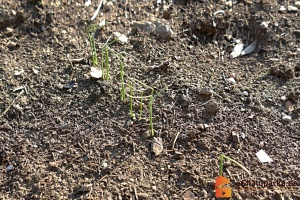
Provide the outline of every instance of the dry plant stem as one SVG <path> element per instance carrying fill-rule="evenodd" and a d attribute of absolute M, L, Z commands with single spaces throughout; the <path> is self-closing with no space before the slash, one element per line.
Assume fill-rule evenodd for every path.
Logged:
<path fill-rule="evenodd" d="M 129 94 L 127 94 L 124 90 L 124 94 L 129 97 L 132 98 L 137 99 L 141 99 L 142 98 L 143 99 L 150 98 L 151 95 L 145 96 L 133 96 Z M 126 83 L 124 83 L 125 87 L 127 84 L 130 88 L 131 86 L 135 92 L 139 92 L 142 93 L 146 90 L 138 90 L 131 85 L 130 87 L 130 84 Z M 151 88 L 151 92 L 153 89 L 154 88 Z"/>
<path fill-rule="evenodd" d="M 177 133 L 172 145 L 172 150 L 174 150 L 175 144 L 177 140 L 180 133 L 179 131 L 178 133 Z"/>
<path fill-rule="evenodd" d="M 136 79 L 130 77 L 126 74 L 124 73 L 125 76 L 129 79 L 134 82 L 136 82 L 144 86 L 145 87 L 150 89 L 153 90 L 153 88 Z"/>
<path fill-rule="evenodd" d="M 8 111 L 15 102 L 15 100 L 21 96 L 24 92 L 24 90 L 22 90 L 17 96 L 17 98 L 16 96 L 10 104 L 0 116 L 1 119 Z"/>
<path fill-rule="evenodd" d="M 70 59 L 61 59 L 61 61 L 67 61 L 72 62 L 70 63 L 74 65 L 75 64 L 87 64 L 87 61 L 85 61 L 92 58 L 92 56 L 90 55 L 87 57 L 80 58 Z"/>
<path fill-rule="evenodd" d="M 151 98 L 151 95 L 147 96 L 131 96 L 129 93 L 128 95 L 125 91 L 126 96 L 130 97 L 128 98 L 139 99 L 144 99 Z"/>
<path fill-rule="evenodd" d="M 97 9 L 94 14 L 91 18 L 91 21 L 93 21 L 97 16 L 99 12 L 103 2 L 103 0 L 101 0 L 97 8 Z"/>

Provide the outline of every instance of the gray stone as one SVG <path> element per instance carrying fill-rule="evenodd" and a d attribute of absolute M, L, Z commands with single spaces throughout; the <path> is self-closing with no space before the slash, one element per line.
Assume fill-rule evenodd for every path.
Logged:
<path fill-rule="evenodd" d="M 147 21 L 145 22 L 134 22 L 132 26 L 134 28 L 132 29 L 137 29 L 141 30 L 145 32 L 157 34 L 159 38 L 166 39 L 171 39 L 173 35 L 173 32 L 169 26 L 162 22 L 158 21 L 150 22 L 151 21 Z"/>

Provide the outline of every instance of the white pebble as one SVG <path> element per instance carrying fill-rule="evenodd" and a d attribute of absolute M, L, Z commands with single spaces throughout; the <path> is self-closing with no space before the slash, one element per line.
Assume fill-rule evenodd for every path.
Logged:
<path fill-rule="evenodd" d="M 289 99 L 285 96 L 281 96 L 280 99 L 280 100 L 284 102 L 288 100 Z"/>
<path fill-rule="evenodd" d="M 232 76 L 231 78 L 228 78 L 228 82 L 230 83 L 234 83 L 233 84 L 237 82 L 235 80 Z"/>
<path fill-rule="evenodd" d="M 294 6 L 290 6 L 292 5 L 288 6 L 287 10 L 290 12 L 298 12 L 298 8 Z"/>
<path fill-rule="evenodd" d="M 109 165 L 105 162 L 103 162 L 102 165 L 103 168 L 107 168 L 108 166 Z"/>
<path fill-rule="evenodd" d="M 279 10 L 283 12 L 287 10 L 286 9 L 284 6 L 281 6 Z"/>
<path fill-rule="evenodd" d="M 246 96 L 250 95 L 249 94 L 247 91 L 243 91 L 243 95 Z"/>
<path fill-rule="evenodd" d="M 282 120 L 286 121 L 287 122 L 291 122 L 292 120 L 291 116 L 287 115 L 283 113 L 282 114 Z"/>
<path fill-rule="evenodd" d="M 6 169 L 7 170 L 9 171 L 13 169 L 13 165 L 8 165 Z"/>

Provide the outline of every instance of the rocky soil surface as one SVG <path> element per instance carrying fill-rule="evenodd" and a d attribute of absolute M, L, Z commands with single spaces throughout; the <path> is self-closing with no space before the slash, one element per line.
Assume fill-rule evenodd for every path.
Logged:
<path fill-rule="evenodd" d="M 300 32 L 299 1 L 240 0 L 236 1 L 227 0 L 119 1 L 104 1 L 97 16 L 91 20 L 99 4 L 93 0 L 90 5 L 83 1 L 61 0 L 2 0 L 0 9 L 0 199 L 215 199 L 215 180 L 219 173 L 219 160 L 222 153 L 250 169 L 251 176 L 233 162 L 225 161 L 223 176 L 231 179 L 232 199 L 300 199 L 299 187 L 300 181 L 299 147 L 300 143 Z M 91 24 L 102 25 L 95 33 L 95 41 L 98 57 L 98 69 L 105 59 L 102 55 L 105 44 L 109 49 L 109 80 L 103 70 L 104 78 L 91 77 L 91 53 L 86 31 Z M 134 99 L 132 107 L 136 120 L 130 115 L 129 86 L 126 90 L 127 102 L 121 101 L 120 54 L 124 65 L 125 82 L 136 81 L 137 85 L 132 96 L 147 96 L 142 102 L 142 116 L 140 117 L 140 99 Z M 279 187 L 237 187 L 241 180 L 271 181 L 282 181 L 295 184 Z M 148 87 L 153 88 L 152 115 L 154 138 L 150 131 L 150 92 Z M 261 162 L 256 155 L 262 149 L 273 162 Z M 122 34 L 122 41 L 113 42 L 116 31 Z"/>

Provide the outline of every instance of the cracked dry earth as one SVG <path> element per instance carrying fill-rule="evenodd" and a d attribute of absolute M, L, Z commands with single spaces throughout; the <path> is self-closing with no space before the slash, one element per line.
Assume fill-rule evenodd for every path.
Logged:
<path fill-rule="evenodd" d="M 94 21 L 89 21 L 99 3 L 94 1 L 87 8 L 82 1 L 2 0 L 0 9 L 0 199 L 215 199 L 215 180 L 219 172 L 219 156 L 223 154 L 237 161 L 250 170 L 251 174 L 246 176 L 243 170 L 232 162 L 225 162 L 223 175 L 231 180 L 232 199 L 300 199 L 299 189 L 300 87 L 299 35 L 300 31 L 299 2 L 293 1 L 242 0 L 238 1 L 182 1 L 106 1 Z M 86 38 L 87 27 L 92 23 L 97 23 L 106 18 L 106 25 L 96 32 L 95 38 L 99 56 L 101 46 L 117 31 L 127 36 L 129 41 L 124 44 L 116 42 L 109 47 L 116 52 L 124 52 L 124 71 L 131 77 L 153 87 L 157 95 L 153 104 L 153 121 L 155 136 L 162 139 L 164 149 L 155 156 L 151 150 L 151 136 L 149 139 L 149 110 L 145 99 L 142 119 L 132 120 L 129 114 L 129 103 L 121 102 L 119 79 L 119 60 L 112 54 L 110 58 L 110 80 L 95 80 L 90 77 L 89 43 Z M 243 180 L 294 182 L 294 187 L 244 188 L 239 188 L 238 183 Z M 158 32 L 135 28 L 134 23 L 146 22 L 166 24 L 172 30 L 167 37 Z M 238 39 L 247 46 L 256 39 L 257 45 L 252 53 L 231 59 L 230 55 Z M 263 149 L 274 162 L 261 163 L 255 154 Z M 139 102 L 134 102 L 133 109 L 139 116 Z M 85 58 L 79 63 L 72 63 L 72 59 Z"/>

